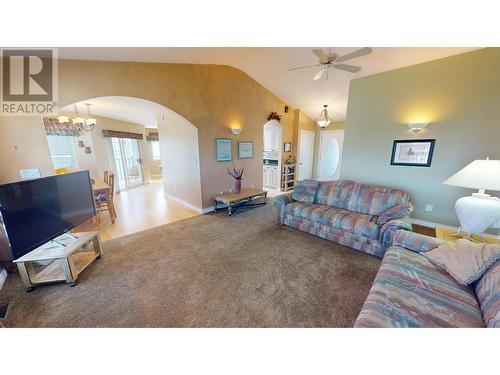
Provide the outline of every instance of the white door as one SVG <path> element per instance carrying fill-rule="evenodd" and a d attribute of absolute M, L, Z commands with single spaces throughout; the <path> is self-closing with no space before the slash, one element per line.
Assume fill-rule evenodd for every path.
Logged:
<path fill-rule="evenodd" d="M 144 183 L 142 167 L 142 160 L 140 154 L 140 147 L 137 139 L 119 138 L 112 137 L 111 140 L 111 144 L 113 152 L 113 156 L 118 183 L 118 187 L 117 191 L 121 191 Z"/>
<path fill-rule="evenodd" d="M 301 130 L 300 132 L 298 162 L 299 160 L 298 176 L 298 180 L 310 179 L 312 178 L 313 164 L 314 140 L 315 135 L 313 131 L 309 131 Z"/>
<path fill-rule="evenodd" d="M 275 128 L 273 134 L 273 151 L 278 152 L 280 151 L 281 135 L 281 128 Z"/>
<path fill-rule="evenodd" d="M 344 130 L 339 130 L 335 131 L 322 131 L 320 134 L 320 141 L 318 163 L 318 180 L 338 180 L 340 176 L 341 161 L 342 155 L 344 134 Z"/>

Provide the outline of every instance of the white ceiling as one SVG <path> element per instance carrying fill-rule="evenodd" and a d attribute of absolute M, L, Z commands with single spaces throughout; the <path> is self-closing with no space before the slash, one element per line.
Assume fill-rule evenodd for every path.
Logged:
<path fill-rule="evenodd" d="M 215 48 L 59 48 L 59 58 L 73 59 L 180 63 L 229 65 L 242 70 L 294 108 L 301 108 L 313 119 L 317 117 L 321 111 L 323 104 L 328 104 L 330 116 L 334 120 L 345 120 L 349 85 L 350 80 L 361 77 L 425 62 L 474 50 L 476 48 L 441 48 L 431 47 L 373 48 L 373 52 L 369 55 L 350 60 L 346 63 L 362 66 L 362 70 L 355 74 L 334 69 L 330 71 L 329 80 L 312 81 L 312 78 L 318 69 L 313 68 L 289 72 L 290 68 L 317 63 L 317 59 L 312 53 L 310 48 Z M 341 56 L 359 48 L 338 48 L 332 47 L 330 51 Z M 141 111 L 134 109 L 136 116 Z"/>
<path fill-rule="evenodd" d="M 78 111 L 82 114 L 86 114 L 86 107 L 84 103 L 91 103 L 90 113 L 94 115 L 135 123 L 143 125 L 149 128 L 157 128 L 157 115 L 166 111 L 166 108 L 156 103 L 144 99 L 119 96 L 108 96 L 89 99 L 77 103 Z M 74 108 L 72 104 L 60 109 L 61 113 L 75 113 Z"/>

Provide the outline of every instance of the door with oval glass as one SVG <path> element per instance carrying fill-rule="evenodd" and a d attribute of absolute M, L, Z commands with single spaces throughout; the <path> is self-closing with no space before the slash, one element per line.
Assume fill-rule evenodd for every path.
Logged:
<path fill-rule="evenodd" d="M 342 155 L 344 134 L 344 130 L 334 130 L 330 131 L 322 131 L 320 134 L 320 142 L 318 166 L 318 180 L 324 181 L 331 180 L 338 180 L 340 176 L 341 161 Z"/>

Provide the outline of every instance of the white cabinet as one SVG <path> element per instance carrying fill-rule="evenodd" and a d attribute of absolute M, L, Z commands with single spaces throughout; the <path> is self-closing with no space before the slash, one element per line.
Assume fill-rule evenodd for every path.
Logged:
<path fill-rule="evenodd" d="M 279 152 L 281 145 L 281 129 L 279 125 L 269 124 L 271 125 L 264 128 L 264 151 L 271 152 Z"/>
<path fill-rule="evenodd" d="M 264 166 L 263 169 L 263 185 L 267 187 L 271 187 L 276 189 L 278 188 L 279 180 L 279 170 L 278 166 Z"/>

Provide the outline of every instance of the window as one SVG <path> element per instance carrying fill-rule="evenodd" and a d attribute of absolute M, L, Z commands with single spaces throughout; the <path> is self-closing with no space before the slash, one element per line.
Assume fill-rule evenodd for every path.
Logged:
<path fill-rule="evenodd" d="M 52 160 L 53 165 L 55 169 L 62 168 L 77 168 L 78 166 L 74 137 L 68 136 L 60 136 L 48 135 L 47 137 L 49 149 Z"/>
<path fill-rule="evenodd" d="M 153 141 L 151 142 L 152 148 L 153 160 L 160 160 L 160 148 L 159 141 Z"/>

